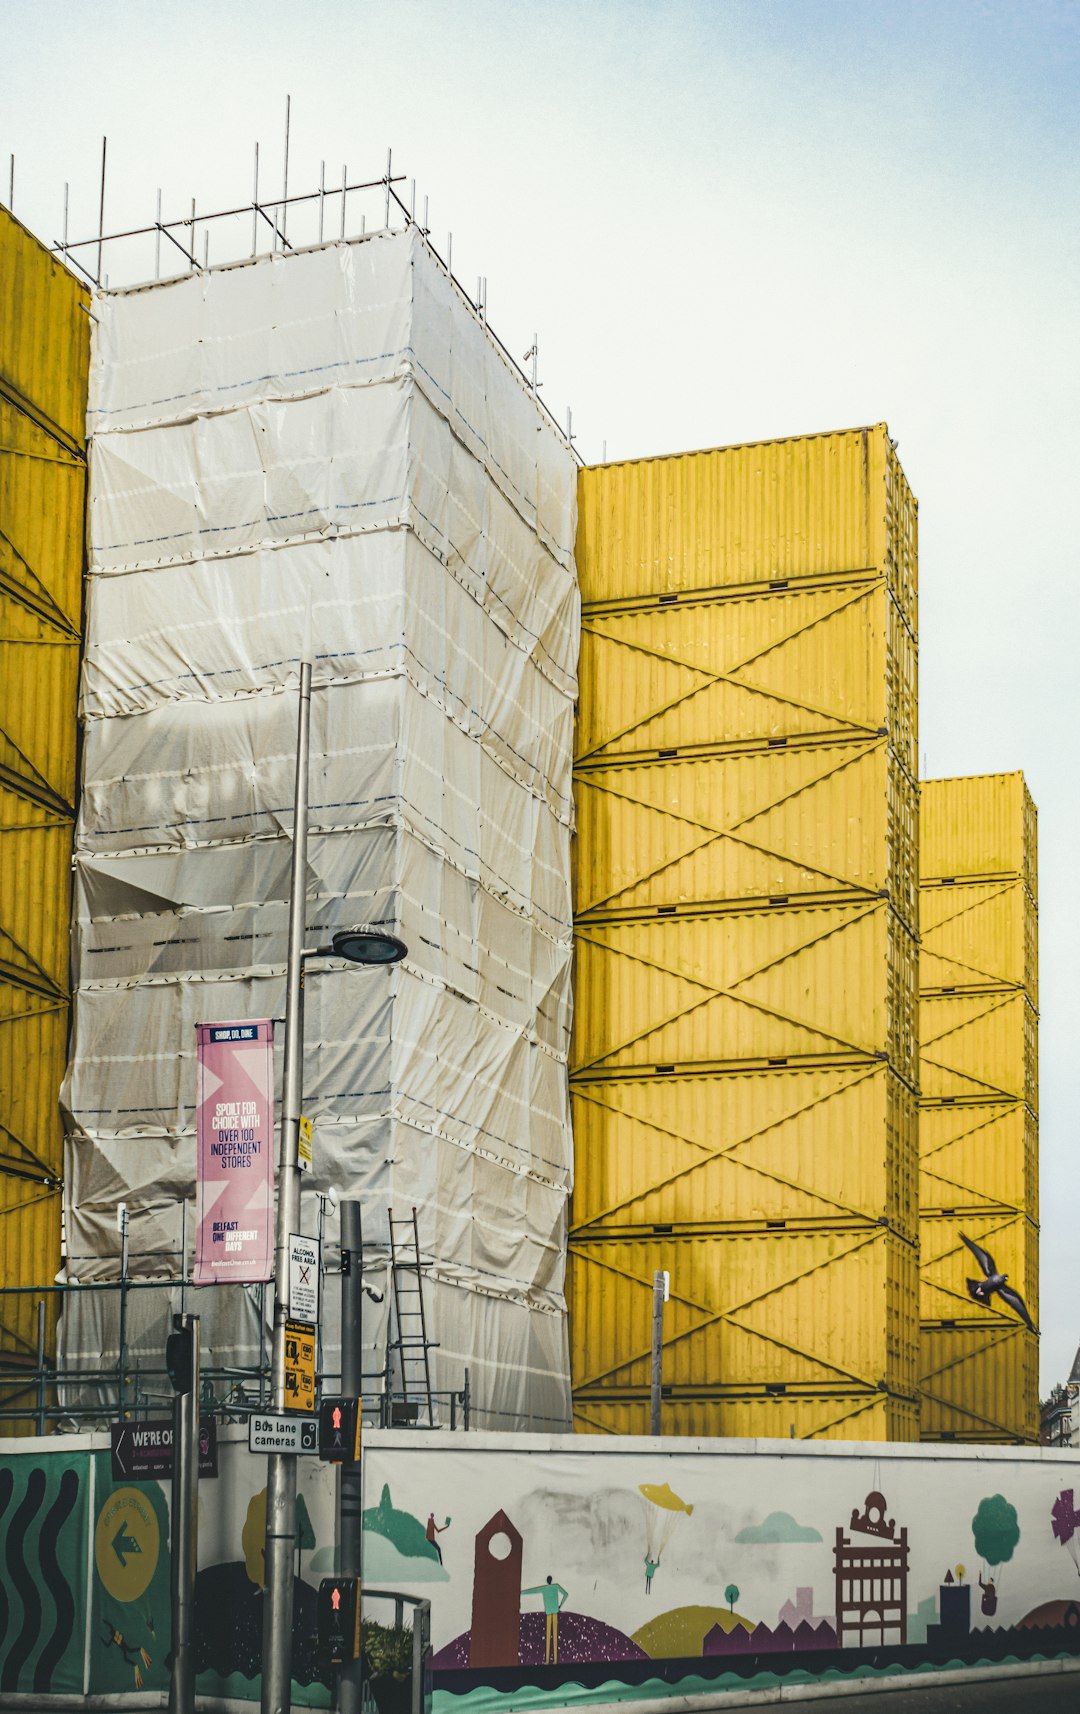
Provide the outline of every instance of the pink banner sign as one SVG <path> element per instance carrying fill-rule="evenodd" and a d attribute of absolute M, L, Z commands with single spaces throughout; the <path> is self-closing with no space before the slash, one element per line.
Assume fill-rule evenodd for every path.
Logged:
<path fill-rule="evenodd" d="M 197 1024 L 198 1062 L 197 1133 L 197 1239 L 194 1284 L 262 1282 L 273 1277 L 273 1194 L 274 1172 L 273 1030 L 272 1021 Z"/>

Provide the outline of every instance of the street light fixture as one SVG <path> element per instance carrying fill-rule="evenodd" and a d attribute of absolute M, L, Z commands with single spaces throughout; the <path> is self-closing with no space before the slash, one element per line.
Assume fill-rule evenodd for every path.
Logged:
<path fill-rule="evenodd" d="M 407 947 L 398 937 L 373 928 L 360 927 L 334 932 L 331 949 L 318 948 L 319 954 L 331 954 L 352 962 L 367 965 L 388 965 L 398 962 L 407 956 Z"/>
<path fill-rule="evenodd" d="M 275 1237 L 275 1296 L 272 1383 L 275 1410 L 285 1409 L 285 1325 L 289 1311 L 289 1237 L 300 1230 L 300 1176 L 298 1148 L 303 1072 L 303 966 L 308 957 L 334 956 L 365 965 L 391 965 L 407 956 L 407 947 L 398 937 L 370 926 L 336 931 L 329 947 L 304 948 L 307 865 L 309 731 L 312 667 L 308 660 L 300 665 L 299 703 L 288 941 L 283 1079 Z M 296 1455 L 276 1452 L 268 1456 L 261 1706 L 262 1714 L 290 1714 L 293 1611 L 293 1559 L 296 1519 Z"/>

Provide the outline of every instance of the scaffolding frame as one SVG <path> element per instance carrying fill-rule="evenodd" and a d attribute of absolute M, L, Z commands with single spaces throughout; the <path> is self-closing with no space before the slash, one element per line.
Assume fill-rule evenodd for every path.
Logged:
<path fill-rule="evenodd" d="M 385 170 L 376 177 L 349 181 L 347 164 L 343 164 L 340 184 L 327 185 L 325 160 L 321 163 L 318 189 L 289 193 L 290 97 L 286 96 L 281 194 L 260 196 L 260 144 L 255 142 L 251 201 L 200 212 L 193 197 L 188 212 L 175 219 L 162 219 L 162 191 L 158 189 L 155 219 L 145 225 L 107 231 L 105 221 L 108 139 L 102 136 L 97 232 L 85 238 L 69 237 L 69 183 L 64 184 L 62 235 L 48 247 L 66 264 L 74 268 L 96 290 L 111 289 L 104 265 L 110 247 L 126 241 L 154 237 L 154 277 L 130 281 L 132 288 L 184 276 L 161 273 L 162 239 L 178 254 L 190 274 L 210 269 L 210 233 L 218 223 L 251 216 L 250 247 L 244 252 L 215 260 L 214 267 L 243 264 L 265 254 L 296 253 L 332 242 L 354 242 L 384 231 L 416 229 L 452 285 L 478 319 L 580 463 L 584 462 L 576 451 L 571 409 L 567 407 L 565 424 L 561 424 L 540 393 L 537 334 L 521 360 L 517 359 L 488 323 L 487 275 L 478 276 L 474 296 L 452 272 L 453 232 L 447 232 L 445 257 L 432 241 L 428 217 L 428 197 L 424 196 L 421 216 L 417 217 L 417 184 L 410 178 L 408 202 L 397 187 L 406 185 L 406 175 L 393 171 L 393 150 L 388 147 Z M 361 214 L 359 232 L 349 229 L 348 200 L 352 195 L 381 192 L 382 226 L 368 229 L 366 213 Z M 287 235 L 289 211 L 317 205 L 317 236 L 313 244 L 294 244 Z M 339 202 L 337 234 L 326 236 L 327 204 Z M 9 209 L 14 199 L 15 155 L 10 156 Z M 269 250 L 259 248 L 259 237 L 269 233 Z M 198 239 L 201 230 L 203 243 L 200 262 Z M 76 252 L 92 252 L 85 262 Z"/>

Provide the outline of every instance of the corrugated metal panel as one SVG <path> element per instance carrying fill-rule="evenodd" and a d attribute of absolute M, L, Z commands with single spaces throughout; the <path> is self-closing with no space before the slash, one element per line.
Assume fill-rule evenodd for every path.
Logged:
<path fill-rule="evenodd" d="M 922 1330 L 920 1359 L 922 1400 L 920 1439 L 924 1441 L 954 1440 L 970 1443 L 1000 1444 L 1010 1442 L 1033 1445 L 1038 1443 L 1038 1341 L 1023 1327 L 1008 1327 L 1003 1323 L 973 1323 L 952 1328 L 927 1327 Z"/>
<path fill-rule="evenodd" d="M 1011 1099 L 1025 1102 L 1038 1111 L 1037 1017 L 1023 992 L 993 990 L 924 997 L 920 1004 L 920 1053 L 922 1097 L 926 1101 Z"/>
<path fill-rule="evenodd" d="M 664 1435 L 704 1438 L 715 1436 L 743 1438 L 812 1439 L 912 1442 L 919 1439 L 918 1404 L 876 1393 L 839 1394 L 820 1397 L 785 1393 L 775 1397 L 706 1399 L 665 1398 L 662 1417 Z M 574 1420 L 576 1432 L 642 1436 L 649 1432 L 649 1398 L 645 1395 L 618 1401 L 590 1396 L 578 1399 Z"/>
<path fill-rule="evenodd" d="M 620 600 L 639 595 L 703 590 L 857 572 L 873 567 L 886 570 L 902 605 L 913 622 L 916 508 L 890 444 L 885 424 L 873 427 L 596 467 L 580 473 L 577 558 L 585 603 Z"/>
<path fill-rule="evenodd" d="M 906 922 L 916 922 L 916 787 L 891 763 L 883 740 L 874 745 L 798 748 L 769 754 L 681 759 L 579 771 L 576 783 L 577 819 L 576 870 L 578 916 L 624 912 L 637 914 L 694 901 L 750 899 L 811 901 L 854 893 L 877 896 L 888 888 Z"/>
<path fill-rule="evenodd" d="M 1037 1420 L 1037 1344 L 1010 1309 L 998 1300 L 990 1311 L 971 1300 L 964 1281 L 981 1275 L 960 1234 L 979 1242 L 1022 1295 L 1033 1318 L 1038 1317 L 1037 998 L 1036 813 L 1020 773 L 926 782 L 922 802 L 920 920 L 922 933 L 920 1026 L 923 1104 L 920 1113 L 921 1194 L 922 1438 L 992 1442 L 1035 1439 Z"/>
<path fill-rule="evenodd" d="M 877 581 L 673 606 L 659 603 L 629 611 L 584 612 L 577 747 L 578 760 L 654 754 L 659 750 L 819 739 L 868 738 L 886 731 L 900 762 L 915 774 L 915 645 L 880 577 Z"/>
<path fill-rule="evenodd" d="M 573 1240 L 597 1233 L 668 1227 L 732 1226 L 736 1222 L 871 1223 L 883 1214 L 893 1228 L 914 1239 L 917 1225 L 914 1176 L 916 1110 L 914 1094 L 881 1063 L 839 1069 L 763 1072 L 717 1077 L 655 1077 L 576 1084 L 573 1093 L 576 1181 L 573 1205 Z"/>
<path fill-rule="evenodd" d="M 651 1271 L 666 1244 L 683 1272 L 682 1328 L 671 1350 L 670 1432 L 786 1433 L 797 1410 L 800 1432 L 914 1438 L 917 1298 L 915 1234 L 917 751 L 915 623 L 916 511 L 884 427 L 738 448 L 582 472 L 577 558 L 585 608 L 577 746 L 576 1021 L 572 1058 L 576 1170 L 570 1269 L 574 1372 L 581 1426 L 645 1429 Z M 777 1428 L 765 1388 L 817 1395 L 783 1404 Z M 903 1372 L 900 1403 L 876 1391 L 880 1375 Z M 605 1341 L 619 1349 L 615 1366 L 596 1367 Z M 644 1328 L 643 1359 L 621 1349 Z"/>
<path fill-rule="evenodd" d="M 0 970 L 37 988 L 44 983 L 65 994 L 68 982 L 70 865 L 72 834 L 70 818 L 0 785 Z"/>
<path fill-rule="evenodd" d="M 89 353 L 89 294 L 74 277 L 26 228 L 5 210 L 0 210 L 0 391 L 19 396 L 31 415 L 44 420 L 76 449 L 85 447 L 85 423 Z"/>
<path fill-rule="evenodd" d="M 915 1247 L 877 1225 L 851 1230 L 692 1237 L 676 1235 L 578 1240 L 570 1258 L 572 1366 L 577 1389 L 589 1394 L 608 1389 L 649 1389 L 653 1270 L 670 1270 L 672 1295 L 665 1308 L 664 1384 L 679 1388 L 730 1388 L 737 1392 L 779 1384 L 812 1390 L 886 1387 L 909 1398 L 915 1395 L 918 1333 L 914 1307 L 918 1267 Z"/>
<path fill-rule="evenodd" d="M 7 212 L 0 210 L 0 1132 L 0 1278 L 5 1285 L 43 1286 L 52 1281 L 60 1264 L 60 1180 L 63 1142 L 58 1100 L 67 1038 L 71 850 L 77 744 L 76 704 L 81 622 L 85 472 L 85 419 L 89 334 L 86 292 Z M 0 1299 L 0 1351 L 23 1359 L 34 1352 L 36 1341 L 36 1295 Z"/>
<path fill-rule="evenodd" d="M 914 941 L 883 900 L 871 904 L 835 905 L 588 925 L 578 931 L 573 1061 L 578 1077 L 632 1069 L 785 1060 L 887 1056 L 900 1075 L 913 1076 L 916 1050 L 911 1003 L 916 982 Z"/>
<path fill-rule="evenodd" d="M 1037 917 L 1033 900 L 1024 882 L 1018 879 L 963 885 L 923 884 L 920 895 L 920 991 L 1009 986 L 1023 988 L 1035 1007 L 1038 1003 Z"/>
<path fill-rule="evenodd" d="M 918 1118 L 921 1164 L 919 1201 L 924 1212 L 954 1208 L 1018 1209 L 1037 1219 L 1038 1132 L 1035 1117 L 1022 1103 L 1007 1103 L 922 1106 Z"/>
<path fill-rule="evenodd" d="M 923 879 L 1020 876 L 1037 901 L 1037 813 L 1021 772 L 924 781 L 922 785 L 923 830 L 920 842 Z"/>
<path fill-rule="evenodd" d="M 1038 1321 L 1038 1228 L 1023 1214 L 1012 1211 L 994 1212 L 971 1208 L 952 1214 L 925 1215 L 921 1222 L 921 1316 L 924 1321 L 986 1320 L 993 1313 L 999 1314 L 1003 1325 L 1010 1326 L 1017 1320 L 1014 1311 L 995 1299 L 992 1312 L 970 1299 L 965 1280 L 982 1278 L 978 1265 L 960 1237 L 963 1233 L 991 1254 L 998 1268 L 1022 1296 L 1034 1321 Z"/>

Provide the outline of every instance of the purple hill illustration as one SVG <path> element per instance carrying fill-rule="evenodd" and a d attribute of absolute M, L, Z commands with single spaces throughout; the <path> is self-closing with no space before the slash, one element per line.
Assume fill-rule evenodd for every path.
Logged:
<path fill-rule="evenodd" d="M 582 1614 L 565 1610 L 558 1617 L 558 1664 L 606 1661 L 642 1660 L 648 1658 L 644 1651 L 627 1636 L 613 1627 Z M 543 1612 L 522 1614 L 520 1624 L 519 1663 L 524 1666 L 543 1665 L 545 1656 L 545 1618 Z M 435 1671 L 468 1667 L 470 1662 L 470 1632 L 464 1632 L 436 1653 L 431 1664 Z"/>

